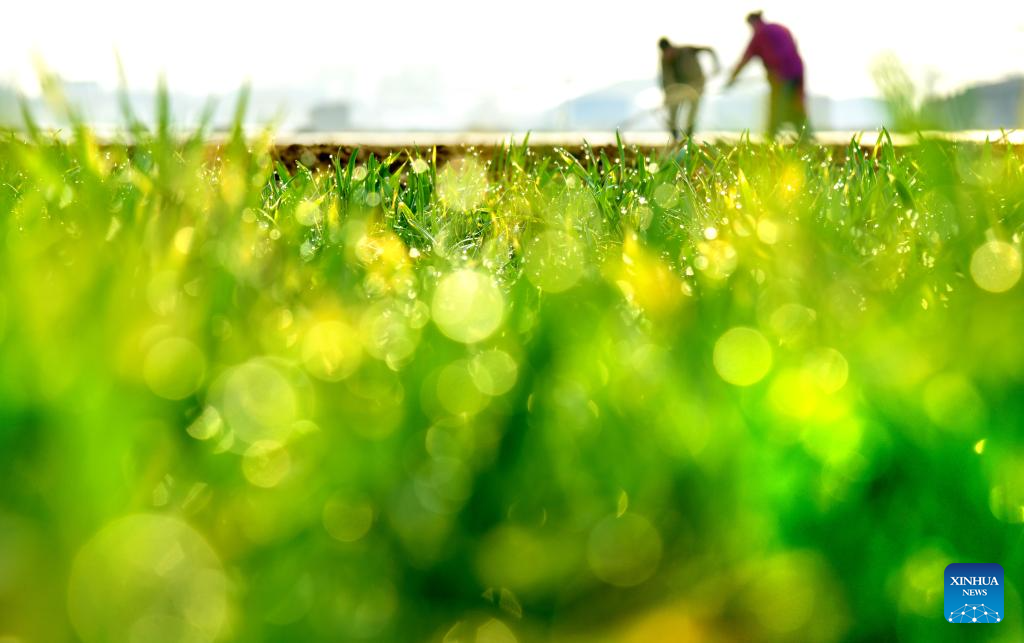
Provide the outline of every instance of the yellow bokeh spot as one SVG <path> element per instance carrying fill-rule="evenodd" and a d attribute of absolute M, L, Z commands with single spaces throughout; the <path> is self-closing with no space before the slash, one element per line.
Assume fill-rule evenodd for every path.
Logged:
<path fill-rule="evenodd" d="M 224 201 L 231 205 L 236 207 L 242 205 L 245 201 L 248 195 L 248 178 L 246 172 L 241 168 L 235 165 L 225 164 L 221 170 L 219 184 L 222 197 Z"/>
<path fill-rule="evenodd" d="M 979 429 L 984 425 L 987 415 L 986 404 L 976 388 L 969 379 L 958 373 L 943 373 L 931 378 L 924 386 L 922 398 L 923 407 L 930 420 L 936 425 L 950 431 L 968 433 Z"/>
<path fill-rule="evenodd" d="M 844 387 L 848 379 L 849 371 L 848 362 L 840 352 L 832 348 L 822 348 L 810 355 L 806 361 L 805 368 L 811 375 L 815 383 L 823 392 L 831 394 L 837 392 Z"/>
<path fill-rule="evenodd" d="M 622 262 L 616 278 L 616 283 L 628 301 L 638 306 L 649 314 L 656 316 L 665 315 L 676 312 L 686 291 L 685 284 L 664 261 L 641 246 L 635 235 L 628 235 L 623 244 Z"/>
<path fill-rule="evenodd" d="M 700 626 L 697 619 L 693 615 L 693 605 L 679 603 L 660 607 L 631 619 L 622 629 L 621 636 L 612 640 L 622 643 L 648 643 L 664 641 L 722 642 L 723 639 L 714 638 Z"/>
<path fill-rule="evenodd" d="M 183 255 L 187 255 L 191 249 L 195 231 L 194 227 L 188 226 L 180 228 L 175 234 L 174 239 L 174 246 L 177 252 Z"/>
<path fill-rule="evenodd" d="M 1024 524 L 1024 452 L 1016 449 L 1008 449 L 1004 442 L 1003 448 L 990 449 L 986 468 L 990 486 L 989 499 L 989 508 L 994 516 L 1001 521 L 1013 524 Z"/>
<path fill-rule="evenodd" d="M 805 428 L 801 438 L 805 449 L 814 456 L 824 463 L 835 466 L 844 464 L 857 454 L 862 441 L 863 427 L 861 421 L 854 417 L 847 417 L 828 422 L 820 421 Z"/>
<path fill-rule="evenodd" d="M 389 367 L 396 370 L 407 362 L 414 353 L 419 340 L 419 332 L 412 327 L 409 319 L 395 302 L 383 301 L 373 305 L 364 312 L 360 321 L 360 331 L 363 344 L 368 354 L 387 363 Z"/>
<path fill-rule="evenodd" d="M 637 514 L 627 512 L 620 515 L 612 514 L 601 521 L 593 528 L 588 539 L 586 557 L 591 570 L 597 578 L 609 584 L 621 587 L 632 587 L 644 582 L 655 573 L 662 555 L 662 541 L 660 535 L 647 519 Z"/>
<path fill-rule="evenodd" d="M 481 392 L 490 396 L 497 396 L 505 394 L 513 387 L 517 379 L 518 367 L 514 359 L 503 351 L 495 349 L 479 353 L 469 361 L 469 371 L 474 385 Z"/>
<path fill-rule="evenodd" d="M 470 372 L 468 364 L 465 360 L 459 360 L 443 368 L 439 374 L 437 384 L 437 396 L 445 410 L 454 415 L 472 415 L 477 413 L 488 404 L 489 397 L 478 389 Z"/>
<path fill-rule="evenodd" d="M 312 201 L 304 200 L 297 205 L 295 211 L 295 216 L 296 220 L 300 225 L 308 227 L 316 226 L 322 221 L 323 217 L 320 205 L 318 201 Z"/>
<path fill-rule="evenodd" d="M 507 625 L 500 621 L 492 618 L 480 626 L 476 632 L 475 643 L 517 643 L 517 639 Z"/>
<path fill-rule="evenodd" d="M 205 358 L 195 344 L 186 339 L 173 337 L 162 340 L 149 349 L 143 364 L 143 376 L 150 389 L 158 396 L 172 400 L 184 399 L 198 390 L 205 376 L 206 366 Z"/>
<path fill-rule="evenodd" d="M 208 440 L 222 434 L 224 428 L 224 424 L 220 414 L 215 407 L 207 406 L 199 416 L 191 423 L 187 429 L 187 433 L 192 437 L 198 440 Z"/>
<path fill-rule="evenodd" d="M 655 188 L 652 195 L 654 202 L 659 206 L 666 209 L 674 207 L 679 202 L 679 190 L 673 183 L 663 183 Z"/>
<path fill-rule="evenodd" d="M 777 337 L 782 344 L 795 344 L 805 337 L 817 319 L 817 314 L 814 310 L 798 304 L 790 303 L 781 306 L 772 312 L 768 321 L 771 332 Z"/>
<path fill-rule="evenodd" d="M 1002 484 L 997 484 L 990 489 L 989 500 L 990 510 L 997 519 L 1012 524 L 1024 524 L 1024 496 L 1021 492 L 1020 487 L 1013 488 Z"/>
<path fill-rule="evenodd" d="M 773 408 L 780 413 L 794 419 L 806 419 L 812 416 L 817 408 L 820 394 L 814 378 L 807 369 L 785 369 L 780 372 L 772 379 L 768 396 Z"/>
<path fill-rule="evenodd" d="M 85 543 L 76 556 L 70 572 L 68 592 L 68 610 L 71 622 L 84 643 L 125 643 L 139 641 L 150 643 L 211 643 L 219 637 L 228 617 L 228 584 L 218 556 L 198 532 L 180 519 L 159 514 L 135 514 L 111 522 Z"/>
<path fill-rule="evenodd" d="M 788 165 L 785 169 L 782 174 L 780 185 L 782 191 L 783 197 L 788 200 L 793 198 L 799 194 L 803 189 L 805 181 L 805 176 L 803 168 L 798 165 Z"/>
<path fill-rule="evenodd" d="M 898 592 L 899 608 L 903 611 L 915 613 L 923 617 L 930 617 L 938 612 L 943 603 L 943 586 L 935 587 L 934 578 L 942 578 L 945 567 L 954 560 L 945 550 L 930 546 L 919 549 L 906 558 L 901 569 L 894 572 L 900 576 L 893 589 Z"/>
<path fill-rule="evenodd" d="M 1001 241 L 990 241 L 981 246 L 974 252 L 970 264 L 970 270 L 972 277 L 977 285 L 984 290 L 994 293 L 1006 292 L 1015 286 L 1020 279 L 1022 271 L 1022 261 L 1020 253 L 1014 245 Z"/>
<path fill-rule="evenodd" d="M 751 624 L 761 634 L 755 640 L 772 641 L 809 641 L 832 642 L 842 640 L 847 618 L 843 594 L 833 572 L 824 558 L 815 552 L 798 550 L 785 552 L 752 561 L 744 571 L 744 578 L 749 579 L 737 592 L 741 608 L 748 609 L 755 620 Z"/>
<path fill-rule="evenodd" d="M 486 196 L 488 185 L 485 169 L 477 162 L 472 159 L 458 159 L 447 164 L 437 177 L 437 192 L 443 204 L 452 209 L 462 211 L 472 211 L 482 204 Z"/>
<path fill-rule="evenodd" d="M 524 271 L 529 281 L 542 290 L 554 293 L 562 292 L 574 286 L 581 277 L 584 269 L 584 253 L 582 247 L 574 237 L 562 231 L 552 230 L 541 233 L 527 245 L 524 258 Z"/>
<path fill-rule="evenodd" d="M 527 595 L 557 588 L 564 575 L 574 570 L 579 561 L 578 552 L 571 541 L 559 536 L 557 531 L 528 529 L 506 521 L 482 538 L 477 545 L 476 572 L 483 583 L 493 586 L 505 586 Z M 533 564 L 521 564 L 527 560 Z"/>
<path fill-rule="evenodd" d="M 414 174 L 423 174 L 429 170 L 429 165 L 424 159 L 420 158 L 415 158 L 411 163 L 411 169 Z"/>
<path fill-rule="evenodd" d="M 291 459 L 288 451 L 284 445 L 275 440 L 259 440 L 250 445 L 246 450 L 242 459 L 242 470 L 245 477 L 250 483 L 258 487 L 269 488 L 275 487 L 287 476 L 291 469 Z"/>
<path fill-rule="evenodd" d="M 339 381 L 351 375 L 360 365 L 362 358 L 362 347 L 357 333 L 347 324 L 339 320 L 327 320 L 315 324 L 306 334 L 302 347 L 302 360 L 307 371 L 313 376 L 326 381 Z"/>
<path fill-rule="evenodd" d="M 364 537 L 369 531 L 374 521 L 375 512 L 373 507 L 370 503 L 363 500 L 353 499 L 338 495 L 330 499 L 325 503 L 322 514 L 322 521 L 325 529 L 331 537 L 341 542 L 349 543 L 357 541 Z"/>
<path fill-rule="evenodd" d="M 284 370 L 284 365 L 268 358 L 255 358 L 230 370 L 222 382 L 222 402 L 218 408 L 229 429 L 243 442 L 250 443 L 277 436 L 284 437 L 299 417 L 300 401 L 298 393 L 293 383 Z"/>
<path fill-rule="evenodd" d="M 749 386 L 758 382 L 766 376 L 772 365 L 772 349 L 765 337 L 757 330 L 746 327 L 735 327 L 723 334 L 715 344 L 713 358 L 715 369 L 723 380 L 737 386 Z"/>
<path fill-rule="evenodd" d="M 473 343 L 482 341 L 492 335 L 502 323 L 505 310 L 504 298 L 498 287 L 489 276 L 472 270 L 462 269 L 447 275 L 439 282 L 432 301 L 432 317 L 435 323 L 444 334 L 454 340 L 464 343 Z"/>
<path fill-rule="evenodd" d="M 780 232 L 779 225 L 771 219 L 767 218 L 761 218 L 757 224 L 757 235 L 759 240 L 764 243 L 770 245 L 774 244 L 778 241 Z"/>
<path fill-rule="evenodd" d="M 398 236 L 391 233 L 365 234 L 359 238 L 356 244 L 355 253 L 359 261 L 367 265 L 378 265 L 383 268 L 388 269 L 398 268 L 409 264 L 408 249 Z"/>
<path fill-rule="evenodd" d="M 715 280 L 723 280 L 729 277 L 735 270 L 738 264 L 738 253 L 730 243 L 721 239 L 713 240 L 699 243 L 697 247 L 699 254 L 695 260 L 695 266 L 707 276 Z"/>

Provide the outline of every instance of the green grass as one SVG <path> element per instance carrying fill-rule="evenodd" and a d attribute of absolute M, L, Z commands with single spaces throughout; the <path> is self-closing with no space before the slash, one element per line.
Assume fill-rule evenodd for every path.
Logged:
<path fill-rule="evenodd" d="M 948 562 L 999 562 L 1006 568 L 1006 622 L 985 631 L 1004 641 L 1021 639 L 1024 499 L 1024 345 L 1021 341 L 1020 233 L 1024 222 L 1024 163 L 1016 149 L 926 142 L 898 151 L 888 143 L 866 154 L 854 143 L 842 154 L 812 146 L 691 146 L 658 157 L 622 147 L 617 157 L 535 153 L 526 142 L 438 167 L 430 150 L 405 150 L 320 171 L 274 165 L 264 137 L 235 134 L 217 149 L 206 144 L 204 132 L 175 133 L 167 106 L 152 132 L 130 117 L 132 142 L 99 146 L 86 127 L 74 124 L 61 139 L 35 129 L 0 139 L 0 638 L 4 641 L 593 641 L 959 641 L 962 633 L 942 620 L 942 571 Z"/>

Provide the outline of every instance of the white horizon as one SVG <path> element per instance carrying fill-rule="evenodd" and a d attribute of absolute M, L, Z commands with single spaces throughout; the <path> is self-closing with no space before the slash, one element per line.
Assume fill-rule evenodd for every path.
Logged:
<path fill-rule="evenodd" d="M 900 3 L 866 0 L 857 4 L 809 7 L 800 0 L 713 3 L 694 16 L 682 3 L 645 0 L 630 3 L 630 12 L 584 4 L 522 0 L 516 4 L 451 0 L 432 3 L 394 0 L 385 14 L 372 5 L 311 0 L 282 13 L 280 4 L 261 0 L 239 7 L 221 0 L 180 0 L 171 12 L 151 0 L 95 0 L 91 3 L 18 3 L 9 9 L 10 26 L 0 44 L 0 80 L 30 95 L 38 94 L 34 57 L 68 82 L 94 82 L 107 89 L 118 84 L 114 51 L 120 53 L 131 89 L 151 89 L 162 74 L 173 91 L 197 95 L 226 94 L 247 83 L 257 90 L 315 90 L 335 99 L 391 95 L 397 104 L 414 100 L 490 102 L 510 111 L 529 110 L 620 81 L 650 77 L 657 71 L 656 38 L 714 46 L 726 69 L 736 61 L 750 34 L 742 19 L 749 9 L 763 8 L 767 19 L 788 25 L 796 36 L 807 64 L 809 93 L 840 99 L 878 96 L 870 68 L 881 55 L 893 55 L 917 81 L 943 93 L 974 83 L 1000 79 L 1024 71 L 1024 6 L 979 0 L 969 10 L 916 2 Z M 762 74 L 757 65 L 747 72 L 752 80 Z"/>

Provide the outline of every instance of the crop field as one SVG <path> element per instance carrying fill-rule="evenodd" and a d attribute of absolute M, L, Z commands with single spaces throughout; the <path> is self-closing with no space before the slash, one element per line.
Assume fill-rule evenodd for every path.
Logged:
<path fill-rule="evenodd" d="M 885 139 L 868 149 L 755 143 L 695 144 L 656 153 L 620 146 L 572 154 L 522 143 L 437 159 L 432 148 L 331 157 L 314 167 L 276 161 L 267 138 L 240 130 L 211 147 L 204 133 L 175 132 L 166 114 L 152 130 L 135 126 L 128 142 L 102 144 L 80 123 L 59 137 L 33 129 L 0 139 L 0 641 L 111 643 L 342 641 L 469 643 L 960 641 L 964 632 L 943 618 L 942 571 L 951 562 L 998 562 L 1006 569 L 1006 617 L 985 640 L 1022 641 L 1024 550 L 1024 363 L 1021 234 L 1024 229 L 1024 157 L 1015 147 L 924 140 L 898 151 Z"/>

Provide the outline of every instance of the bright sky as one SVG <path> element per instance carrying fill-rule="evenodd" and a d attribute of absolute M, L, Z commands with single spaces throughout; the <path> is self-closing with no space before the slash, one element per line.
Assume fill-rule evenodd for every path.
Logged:
<path fill-rule="evenodd" d="M 656 39 L 663 34 L 675 41 L 713 45 L 727 66 L 739 55 L 750 33 L 742 18 L 750 9 L 763 8 L 767 19 L 790 26 L 807 61 L 809 91 L 839 98 L 874 94 L 869 65 L 882 52 L 896 53 L 919 79 L 933 72 L 941 89 L 1024 71 L 1024 3 L 995 0 L 950 3 L 903 0 L 865 0 L 844 3 L 789 0 L 693 2 L 653 0 L 570 2 L 551 0 L 390 0 L 386 2 L 331 0 L 229 2 L 225 0 L 89 0 L 40 0 L 7 3 L 4 20 L 7 27 L 0 41 L 0 81 L 13 82 L 34 93 L 33 51 L 64 78 L 115 84 L 114 48 L 120 52 L 132 85 L 152 88 L 157 74 L 164 71 L 173 90 L 200 93 L 224 93 L 248 79 L 257 87 L 321 87 L 340 97 L 351 92 L 378 91 L 382 84 L 413 72 L 469 99 L 540 105 L 619 81 L 653 76 L 656 69 Z"/>

